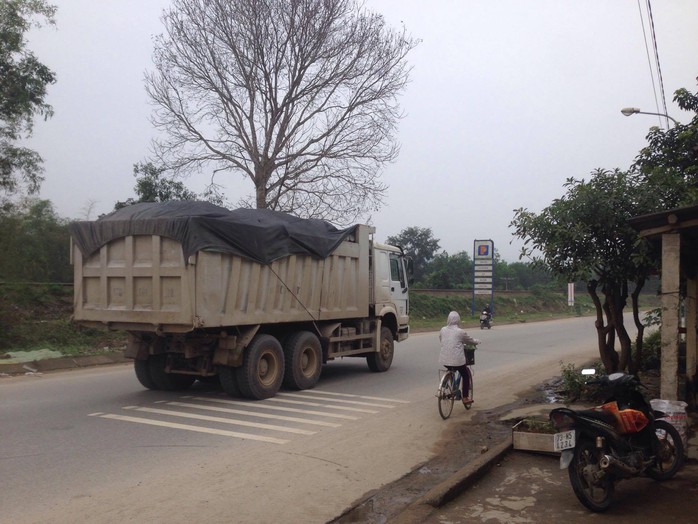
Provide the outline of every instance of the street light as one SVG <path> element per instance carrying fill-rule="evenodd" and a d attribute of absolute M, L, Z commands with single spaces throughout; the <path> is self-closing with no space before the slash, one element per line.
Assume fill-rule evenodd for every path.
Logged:
<path fill-rule="evenodd" d="M 679 125 L 678 121 L 666 114 L 641 111 L 639 108 L 629 107 L 621 109 L 621 113 L 626 116 L 630 116 L 634 114 L 642 114 L 658 116 L 666 117 L 668 119 L 672 121 L 675 125 Z"/>

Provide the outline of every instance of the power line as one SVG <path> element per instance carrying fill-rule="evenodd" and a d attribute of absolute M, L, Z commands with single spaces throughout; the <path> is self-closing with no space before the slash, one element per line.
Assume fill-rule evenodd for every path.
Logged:
<path fill-rule="evenodd" d="M 666 100 L 656 39 L 656 35 L 651 7 L 650 0 L 646 0 L 646 6 L 648 14 L 648 23 L 651 33 L 654 61 L 656 70 L 657 82 L 660 88 L 662 105 L 660 106 L 659 96 L 658 96 L 653 65 L 649 45 L 645 21 L 640 0 L 638 0 L 638 9 L 640 16 L 643 35 L 650 74 L 655 102 L 656 109 L 658 114 L 667 114 Z M 666 120 L 666 127 L 669 128 L 668 118 Z M 658 116 L 660 126 L 662 122 L 661 117 Z"/>
<path fill-rule="evenodd" d="M 641 21 L 641 25 L 643 33 L 643 40 L 644 38 L 646 52 L 652 85 L 655 100 L 655 104 L 657 108 L 657 112 L 659 113 L 659 106 L 657 100 L 657 91 L 653 71 L 652 65 L 652 61 L 650 55 L 647 36 L 645 28 L 645 24 L 641 5 L 640 0 L 637 0 L 638 5 L 638 9 Z"/>
<path fill-rule="evenodd" d="M 659 56 L 655 29 L 653 15 L 650 0 L 647 0 L 647 6 L 651 30 L 655 58 L 659 83 L 660 86 L 661 98 L 663 109 L 662 113 L 666 115 L 668 113 L 667 108 L 666 99 L 661 68 Z M 666 119 L 667 128 L 669 127 L 668 120 Z"/>

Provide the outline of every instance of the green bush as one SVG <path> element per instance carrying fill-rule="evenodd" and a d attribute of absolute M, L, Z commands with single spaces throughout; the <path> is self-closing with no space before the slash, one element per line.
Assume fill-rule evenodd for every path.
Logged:
<path fill-rule="evenodd" d="M 582 368 L 577 367 L 571 363 L 565 364 L 561 362 L 562 383 L 560 393 L 566 403 L 571 403 L 580 400 L 594 402 L 601 400 L 602 393 L 596 386 L 585 384 L 590 376 L 581 374 Z M 595 368 L 598 372 L 603 369 L 603 365 L 601 361 L 597 361 L 587 367 Z"/>
<path fill-rule="evenodd" d="M 424 293 L 414 293 L 410 296 L 411 316 L 418 318 L 441 318 L 445 322 L 450 311 L 456 310 L 463 316 L 470 311 L 471 306 L 470 301 L 463 297 L 449 297 L 435 296 Z"/>
<path fill-rule="evenodd" d="M 48 349 L 60 351 L 66 355 L 102 352 L 104 347 L 122 347 L 125 343 L 126 337 L 125 333 L 83 328 L 71 322 L 73 290 L 71 286 L 28 284 L 1 284 L 0 289 L 0 351 L 6 352 L 27 350 Z"/>
<path fill-rule="evenodd" d="M 633 358 L 640 370 L 645 371 L 660 368 L 661 360 L 661 330 L 654 330 L 643 337 L 643 344 L 642 359 L 638 363 L 637 349 L 634 343 L 633 345 Z"/>
<path fill-rule="evenodd" d="M 568 306 L 566 293 L 555 292 L 539 287 L 535 293 L 525 294 L 494 294 L 494 321 L 521 321 L 547 319 L 559 317 L 587 315 L 592 313 L 594 309 L 589 296 L 581 295 L 575 300 L 575 309 Z M 412 330 L 429 329 L 437 329 L 444 325 L 449 312 L 453 310 L 460 312 L 463 326 L 477 326 L 477 319 L 482 307 L 489 304 L 489 296 L 476 298 L 474 317 L 472 313 L 472 293 L 465 293 L 444 295 L 415 291 L 413 287 L 410 297 L 410 324 Z"/>

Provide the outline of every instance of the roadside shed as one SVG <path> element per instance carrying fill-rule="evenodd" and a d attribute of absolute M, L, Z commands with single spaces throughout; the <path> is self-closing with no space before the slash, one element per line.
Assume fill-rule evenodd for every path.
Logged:
<path fill-rule="evenodd" d="M 661 345 L 662 349 L 661 360 L 660 395 L 664 400 L 685 400 L 691 408 L 695 408 L 698 386 L 696 382 L 697 324 L 698 268 L 698 205 L 694 205 L 636 217 L 630 220 L 630 225 L 639 232 L 640 236 L 656 244 L 661 250 L 661 308 L 662 316 Z M 678 350 L 685 335 L 685 365 Z"/>

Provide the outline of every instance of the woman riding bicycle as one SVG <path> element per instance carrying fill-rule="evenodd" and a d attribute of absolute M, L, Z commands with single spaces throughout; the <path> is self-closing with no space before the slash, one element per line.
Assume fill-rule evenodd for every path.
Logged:
<path fill-rule="evenodd" d="M 464 344 L 471 344 L 478 345 L 480 341 L 469 336 L 466 331 L 459 326 L 460 318 L 459 314 L 455 311 L 451 311 L 448 316 L 447 325 L 441 328 L 439 336 L 441 344 L 439 359 L 439 364 L 444 366 L 450 370 L 458 370 L 462 376 L 461 384 L 462 390 L 461 397 L 464 404 L 470 404 L 472 401 L 467 395 L 470 386 L 466 363 Z"/>

